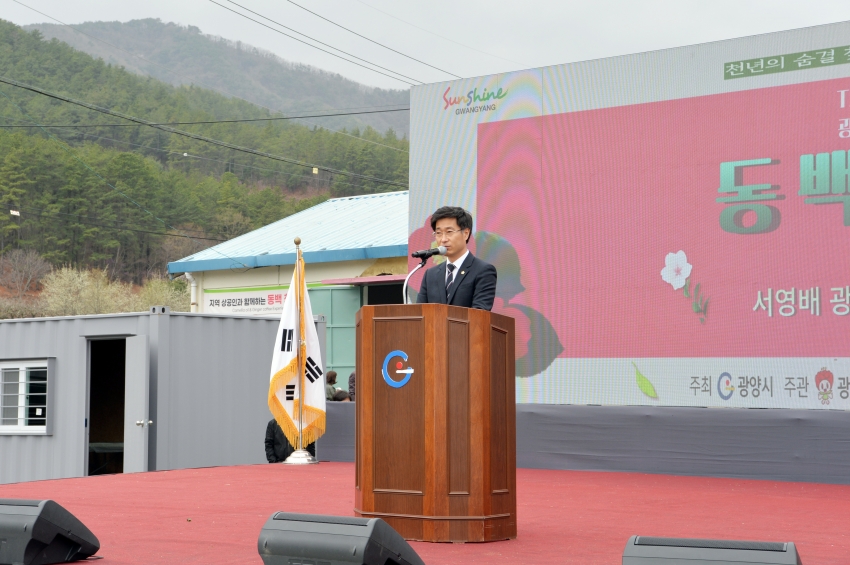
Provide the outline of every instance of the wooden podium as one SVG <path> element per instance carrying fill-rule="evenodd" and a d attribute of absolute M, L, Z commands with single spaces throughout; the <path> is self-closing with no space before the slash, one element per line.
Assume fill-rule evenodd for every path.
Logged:
<path fill-rule="evenodd" d="M 516 466 L 514 319 L 491 312 L 436 304 L 363 306 L 356 316 L 356 450 L 355 515 L 383 518 L 406 539 L 445 542 L 489 541 L 516 538 Z"/>

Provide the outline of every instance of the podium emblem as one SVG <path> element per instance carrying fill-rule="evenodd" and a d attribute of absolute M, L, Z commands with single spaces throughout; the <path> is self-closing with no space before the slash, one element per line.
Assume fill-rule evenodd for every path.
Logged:
<path fill-rule="evenodd" d="M 400 350 L 396 350 L 389 353 L 384 360 L 382 370 L 382 374 L 385 381 L 388 385 L 394 388 L 400 388 L 408 383 L 414 371 L 411 367 L 404 367 L 402 361 L 406 362 L 409 356 L 404 352 Z M 402 360 L 395 363 L 396 368 L 395 373 L 404 376 L 399 380 L 394 380 L 389 374 L 388 369 L 390 361 L 395 358 L 399 358 Z"/>

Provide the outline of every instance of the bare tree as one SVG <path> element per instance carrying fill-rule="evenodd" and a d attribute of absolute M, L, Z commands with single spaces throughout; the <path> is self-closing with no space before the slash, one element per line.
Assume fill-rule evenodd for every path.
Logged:
<path fill-rule="evenodd" d="M 17 299 L 22 299 L 27 291 L 34 290 L 40 280 L 51 271 L 51 266 L 34 250 L 13 249 L 0 257 L 0 284 L 11 290 Z"/>
<path fill-rule="evenodd" d="M 211 246 L 213 241 L 205 239 L 196 239 L 189 237 L 165 237 L 159 247 L 154 250 L 154 259 L 148 277 L 155 277 L 157 273 L 161 273 L 165 272 L 168 263 L 188 257 L 198 252 Z M 177 235 L 192 234 L 198 234 L 205 237 L 206 233 L 200 232 L 196 226 L 189 225 L 180 227 L 172 233 Z"/>
<path fill-rule="evenodd" d="M 151 305 L 168 305 L 175 311 L 189 311 L 190 296 L 188 287 L 183 284 L 170 282 L 165 277 L 155 277 L 148 280 L 138 293 L 134 291 L 133 285 L 109 278 L 106 270 L 96 270 L 79 271 L 73 268 L 65 267 L 52 271 L 44 280 L 41 304 L 44 314 L 50 316 L 63 316 L 147 311 Z M 3 302 L 0 300 L 0 315 L 3 315 Z M 15 315 L 13 310 L 8 317 Z"/>

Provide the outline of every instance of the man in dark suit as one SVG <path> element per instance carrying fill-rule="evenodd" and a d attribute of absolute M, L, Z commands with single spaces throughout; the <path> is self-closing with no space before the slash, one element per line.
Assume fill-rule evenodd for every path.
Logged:
<path fill-rule="evenodd" d="M 447 247 L 446 261 L 427 270 L 422 280 L 420 291 L 417 298 L 417 303 L 436 303 L 491 310 L 494 302 L 497 278 L 497 273 L 494 266 L 475 257 L 469 251 L 467 245 L 472 232 L 472 215 L 462 208 L 445 206 L 438 209 L 431 217 L 431 225 L 437 245 Z"/>
<path fill-rule="evenodd" d="M 268 423 L 265 438 L 265 452 L 269 463 L 277 463 L 285 461 L 291 455 L 295 449 L 289 442 L 280 426 L 273 417 Z M 306 450 L 315 457 L 315 442 L 306 446 Z"/>

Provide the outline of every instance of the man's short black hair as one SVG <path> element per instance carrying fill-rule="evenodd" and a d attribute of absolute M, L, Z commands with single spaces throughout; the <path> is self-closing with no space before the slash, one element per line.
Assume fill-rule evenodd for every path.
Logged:
<path fill-rule="evenodd" d="M 431 226 L 432 230 L 436 230 L 436 224 L 438 220 L 449 218 L 454 218 L 461 230 L 466 229 L 470 230 L 470 238 L 472 234 L 473 220 L 471 213 L 460 207 L 444 206 L 435 211 L 431 216 Z M 465 238 L 468 244 L 469 237 Z"/>

